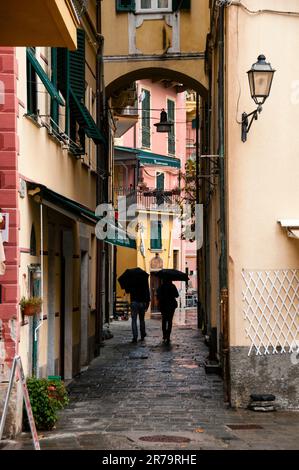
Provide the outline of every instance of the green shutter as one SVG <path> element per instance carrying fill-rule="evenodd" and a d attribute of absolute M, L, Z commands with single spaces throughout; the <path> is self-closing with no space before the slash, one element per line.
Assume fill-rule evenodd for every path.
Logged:
<path fill-rule="evenodd" d="M 156 189 L 160 190 L 164 190 L 164 182 L 165 180 L 164 175 L 165 177 L 164 173 L 159 173 L 158 175 L 157 173 L 156 182 Z"/>
<path fill-rule="evenodd" d="M 135 0 L 116 0 L 116 11 L 121 12 L 134 12 L 135 10 Z"/>
<path fill-rule="evenodd" d="M 151 234 L 150 245 L 152 250 L 161 250 L 162 248 L 162 223 L 159 221 L 152 221 L 151 224 Z"/>
<path fill-rule="evenodd" d="M 52 72 L 51 83 L 52 81 L 54 87 L 57 88 L 57 49 L 55 48 L 51 48 L 51 66 Z M 51 101 L 51 120 L 52 118 L 51 125 L 53 126 L 57 129 L 54 130 L 58 131 L 57 125 L 56 127 L 55 124 L 59 125 L 59 107 L 57 101 L 52 98 Z"/>
<path fill-rule="evenodd" d="M 171 130 L 168 134 L 168 153 L 172 155 L 176 154 L 175 153 L 175 123 L 174 125 L 175 119 L 175 102 L 171 100 L 167 100 L 167 105 L 168 121 L 173 123 L 173 126 L 171 126 Z"/>
<path fill-rule="evenodd" d="M 191 0 L 172 0 L 172 7 L 173 11 L 182 10 L 190 10 L 191 8 Z"/>
<path fill-rule="evenodd" d="M 70 89 L 70 101 L 71 111 L 73 116 L 79 124 L 82 129 L 84 129 L 84 133 L 90 138 L 97 144 L 103 142 L 106 146 L 106 140 L 97 126 L 94 120 L 86 107 L 78 98 L 71 87 Z"/>
<path fill-rule="evenodd" d="M 150 92 L 147 90 L 142 89 L 142 93 L 144 93 L 144 98 L 142 102 L 142 147 L 149 148 L 150 148 L 151 142 L 151 134 L 150 129 L 151 131 L 150 122 Z"/>
<path fill-rule="evenodd" d="M 35 51 L 31 48 L 27 46 L 26 52 L 28 61 L 30 62 L 34 70 L 39 77 L 51 97 L 59 102 L 59 104 L 64 105 L 64 103 L 59 94 L 57 90 L 53 85 L 48 76 L 37 59 L 35 55 Z"/>
<path fill-rule="evenodd" d="M 70 85 L 77 97 L 85 103 L 85 31 L 81 29 L 77 29 L 77 50 L 70 52 Z"/>

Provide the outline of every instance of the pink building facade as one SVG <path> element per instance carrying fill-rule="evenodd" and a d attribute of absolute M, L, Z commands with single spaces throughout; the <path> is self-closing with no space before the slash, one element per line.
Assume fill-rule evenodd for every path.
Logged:
<path fill-rule="evenodd" d="M 150 191 L 157 190 L 164 191 L 167 197 L 173 203 L 177 203 L 177 198 L 170 193 L 180 188 L 180 172 L 184 171 L 188 150 L 188 144 L 191 138 L 195 140 L 195 131 L 187 121 L 185 92 L 177 85 L 171 86 L 167 83 L 153 82 L 149 80 L 143 80 L 136 83 L 138 115 L 135 125 L 120 138 L 115 140 L 115 163 L 114 184 L 115 194 L 126 195 L 133 191 Z M 181 239 L 181 223 L 179 218 L 175 217 L 170 229 L 172 233 L 168 235 L 172 240 L 171 258 L 173 267 L 189 273 L 190 281 L 188 286 L 183 283 L 176 283 L 180 293 L 180 307 L 186 307 L 186 294 L 196 289 L 196 257 L 195 244 L 187 242 Z M 161 110 L 165 110 L 168 116 L 168 120 L 173 122 L 173 130 L 169 133 L 158 133 L 154 124 L 160 121 Z M 187 131 L 189 136 L 187 141 Z"/>

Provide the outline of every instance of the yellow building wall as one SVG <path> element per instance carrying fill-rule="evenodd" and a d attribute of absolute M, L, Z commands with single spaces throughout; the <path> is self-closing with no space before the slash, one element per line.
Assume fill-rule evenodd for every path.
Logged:
<path fill-rule="evenodd" d="M 117 278 L 127 269 L 133 268 L 137 267 L 137 251 L 133 249 L 117 246 L 116 271 L 116 276 Z M 129 301 L 129 296 L 125 292 L 120 286 L 120 285 L 117 279 L 116 283 L 116 296 L 119 297 L 125 298 Z"/>
<path fill-rule="evenodd" d="M 184 75 L 184 79 L 178 76 L 177 80 L 185 83 L 191 88 L 196 88 L 196 83 L 203 93 L 208 89 L 208 81 L 204 68 L 204 62 L 206 42 L 206 36 L 209 31 L 209 2 L 202 0 L 191 2 L 191 11 L 181 11 L 175 14 L 169 14 L 153 15 L 149 14 L 117 13 L 115 7 L 115 2 L 110 0 L 102 0 L 102 17 L 110 21 L 103 21 L 103 34 L 105 38 L 104 58 L 105 62 L 105 79 L 107 90 L 111 93 L 110 86 L 114 81 L 128 74 L 133 74 L 131 81 L 143 78 L 152 78 L 152 69 L 161 69 L 166 78 L 172 76 L 175 81 L 175 73 Z M 176 54 L 184 54 L 184 60 L 177 60 Z M 152 59 L 142 61 L 142 55 Z M 175 52 L 173 57 L 171 51 Z M 179 25 L 174 27 L 174 23 Z"/>

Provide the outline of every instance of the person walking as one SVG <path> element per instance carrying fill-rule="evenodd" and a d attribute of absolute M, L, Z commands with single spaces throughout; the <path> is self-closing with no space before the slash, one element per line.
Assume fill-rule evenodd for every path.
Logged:
<path fill-rule="evenodd" d="M 162 283 L 160 287 L 158 288 L 157 293 L 160 309 L 162 317 L 162 323 L 163 341 L 166 345 L 170 343 L 170 337 L 172 329 L 172 323 L 175 310 L 178 305 L 176 300 L 179 296 L 179 294 L 176 287 L 171 281 L 166 279 Z"/>
<path fill-rule="evenodd" d="M 139 319 L 141 340 L 142 342 L 146 336 L 145 321 L 145 313 L 149 306 L 150 298 L 150 294 L 149 287 L 147 279 L 143 279 L 137 283 L 130 288 L 131 306 L 132 331 L 133 337 L 132 342 L 136 344 L 138 337 L 138 330 L 137 319 L 139 315 Z"/>

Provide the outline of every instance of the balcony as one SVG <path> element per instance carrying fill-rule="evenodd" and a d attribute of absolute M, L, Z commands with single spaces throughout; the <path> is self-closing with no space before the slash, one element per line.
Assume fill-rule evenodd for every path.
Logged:
<path fill-rule="evenodd" d="M 80 2 L 74 2 L 70 0 L 32 0 L 25 2 L 20 2 L 19 0 L 1 1 L 0 12 L 0 46 L 31 46 L 66 47 L 72 50 L 77 49 L 77 27 L 79 27 L 79 18 L 76 8 Z"/>
<path fill-rule="evenodd" d="M 179 213 L 180 208 L 178 202 L 179 190 L 160 190 L 152 188 L 141 189 L 123 188 L 115 188 L 114 190 L 115 204 L 118 205 L 118 197 L 122 196 L 126 196 L 126 206 L 128 209 L 131 205 L 135 204 L 138 211 L 153 211 L 164 212 Z"/>

